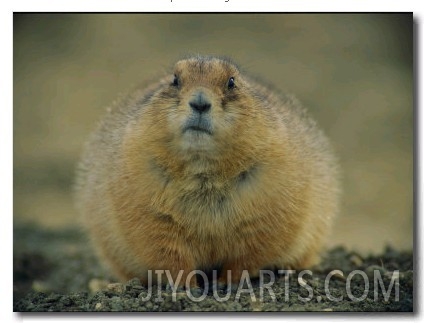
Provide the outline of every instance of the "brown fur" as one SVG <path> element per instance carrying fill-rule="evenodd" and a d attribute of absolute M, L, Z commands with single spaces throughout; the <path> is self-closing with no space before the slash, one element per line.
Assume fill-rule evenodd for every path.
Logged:
<path fill-rule="evenodd" d="M 81 165 L 81 171 L 78 180 L 78 203 L 96 247 L 118 277 L 125 280 L 136 276 L 146 282 L 147 270 L 169 269 L 175 277 L 182 268 L 185 272 L 181 283 L 191 270 L 222 266 L 224 279 L 228 269 L 232 270 L 232 281 L 238 281 L 242 270 L 247 269 L 253 277 L 264 267 L 293 268 L 306 268 L 315 264 L 334 217 L 337 213 L 338 199 L 337 167 L 327 139 L 293 98 L 275 93 L 246 76 L 227 60 L 210 57 L 193 57 L 177 62 L 173 73 L 178 77 L 178 86 L 173 85 L 173 74 L 168 75 L 144 91 L 139 90 L 116 103 L 89 140 Z M 194 114 L 188 104 L 200 90 L 212 105 L 208 116 L 212 126 L 212 135 L 194 131 L 182 132 L 184 124 Z M 236 87 L 232 89 L 227 86 L 230 77 L 234 77 Z"/>

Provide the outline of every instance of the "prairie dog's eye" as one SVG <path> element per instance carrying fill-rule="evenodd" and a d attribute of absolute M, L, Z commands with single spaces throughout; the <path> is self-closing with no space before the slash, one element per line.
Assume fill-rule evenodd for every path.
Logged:
<path fill-rule="evenodd" d="M 179 80 L 177 76 L 178 75 L 174 75 L 173 81 L 171 85 L 176 87 L 179 86 Z"/>
<path fill-rule="evenodd" d="M 236 87 L 235 86 L 234 77 L 230 77 L 227 84 L 228 89 L 232 89 Z"/>

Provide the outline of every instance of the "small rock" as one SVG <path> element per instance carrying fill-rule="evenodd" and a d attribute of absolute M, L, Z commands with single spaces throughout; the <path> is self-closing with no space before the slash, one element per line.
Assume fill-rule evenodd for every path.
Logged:
<path fill-rule="evenodd" d="M 147 302 L 149 300 L 153 297 L 151 293 L 147 291 L 141 291 L 143 292 L 139 293 L 138 298 L 140 301 L 140 302 L 144 303 L 142 302 Z"/>
<path fill-rule="evenodd" d="M 352 264 L 357 267 L 361 266 L 363 264 L 363 260 L 358 254 L 354 253 L 350 256 L 350 258 L 349 259 Z"/>
<path fill-rule="evenodd" d="M 262 311 L 263 307 L 263 303 L 260 301 L 251 301 L 252 310 L 255 311 Z"/>
<path fill-rule="evenodd" d="M 134 286 L 132 287 L 136 286 L 140 286 L 142 285 L 140 279 L 138 278 L 134 278 L 130 280 L 127 283 L 127 285 Z"/>
<path fill-rule="evenodd" d="M 338 272 L 335 272 L 333 276 L 333 278 L 334 278 L 340 281 L 346 282 L 346 278 L 342 272 L 342 274 Z"/>
<path fill-rule="evenodd" d="M 32 289 L 37 292 L 41 292 L 45 293 L 50 291 L 51 289 L 48 283 L 42 281 L 36 280 L 34 280 L 32 284 Z"/>
<path fill-rule="evenodd" d="M 118 312 L 123 311 L 123 303 L 121 298 L 116 296 L 113 296 L 110 301 L 111 311 L 113 311 Z"/>
<path fill-rule="evenodd" d="M 50 303 L 54 303 L 58 302 L 59 298 L 60 300 L 62 296 L 61 295 L 52 293 L 53 294 L 51 294 L 43 300 L 45 301 L 43 302 Z"/>
<path fill-rule="evenodd" d="M 109 283 L 108 281 L 103 280 L 94 278 L 89 281 L 88 286 L 91 293 L 95 293 L 99 291 L 104 290 L 106 289 Z"/>
<path fill-rule="evenodd" d="M 119 283 L 111 283 L 107 285 L 107 290 L 113 292 L 120 294 L 124 293 L 125 292 L 125 288 L 123 284 Z"/>
<path fill-rule="evenodd" d="M 96 303 L 95 308 L 95 310 L 101 310 L 102 308 L 103 307 L 101 303 Z"/>

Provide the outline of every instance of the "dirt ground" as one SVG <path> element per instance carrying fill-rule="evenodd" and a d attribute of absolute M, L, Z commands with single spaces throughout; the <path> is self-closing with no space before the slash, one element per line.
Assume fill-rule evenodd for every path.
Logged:
<path fill-rule="evenodd" d="M 173 311 L 268 311 L 369 312 L 373 311 L 410 312 L 414 310 L 413 287 L 414 283 L 413 258 L 412 252 L 399 251 L 387 246 L 381 254 L 365 256 L 341 247 L 334 248 L 325 254 L 321 264 L 302 276 L 303 282 L 298 281 L 298 273 L 280 274 L 274 271 L 275 281 L 270 282 L 269 274 L 264 275 L 266 283 L 272 283 L 271 290 L 263 287 L 263 298 L 260 297 L 259 279 L 251 279 L 253 295 L 251 295 L 246 280 L 240 288 L 234 286 L 227 301 L 220 302 L 214 296 L 215 291 L 220 298 L 225 298 L 228 289 L 218 288 L 214 290 L 211 286 L 188 290 L 178 288 L 173 300 L 173 292 L 170 288 L 153 286 L 150 295 L 147 286 L 143 286 L 137 278 L 123 284 L 117 283 L 97 261 L 82 232 L 76 228 L 64 230 L 46 230 L 34 225 L 16 225 L 15 234 L 14 273 L 14 312 L 51 312 L 74 311 L 126 312 L 141 311 L 146 312 Z M 326 276 L 334 270 L 341 270 L 345 276 L 335 275 L 329 280 L 329 289 L 325 283 Z"/>

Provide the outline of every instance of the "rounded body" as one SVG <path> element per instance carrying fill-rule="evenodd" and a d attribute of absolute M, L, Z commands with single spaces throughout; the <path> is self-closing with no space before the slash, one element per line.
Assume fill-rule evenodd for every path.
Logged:
<path fill-rule="evenodd" d="M 238 281 L 243 270 L 247 270 L 254 277 L 261 268 L 306 268 L 315 264 L 338 208 L 338 192 L 337 165 L 327 139 L 294 98 L 274 92 L 245 75 L 232 63 L 224 59 L 197 56 L 178 61 L 172 73 L 143 90 L 138 90 L 117 102 L 100 124 L 89 140 L 83 156 L 78 177 L 77 201 L 87 228 L 99 253 L 119 278 L 126 279 L 137 277 L 146 282 L 148 270 L 169 270 L 175 277 L 180 270 L 184 270 L 182 282 L 189 272 L 196 269 L 222 268 L 223 275 L 232 270 L 232 281 Z"/>

